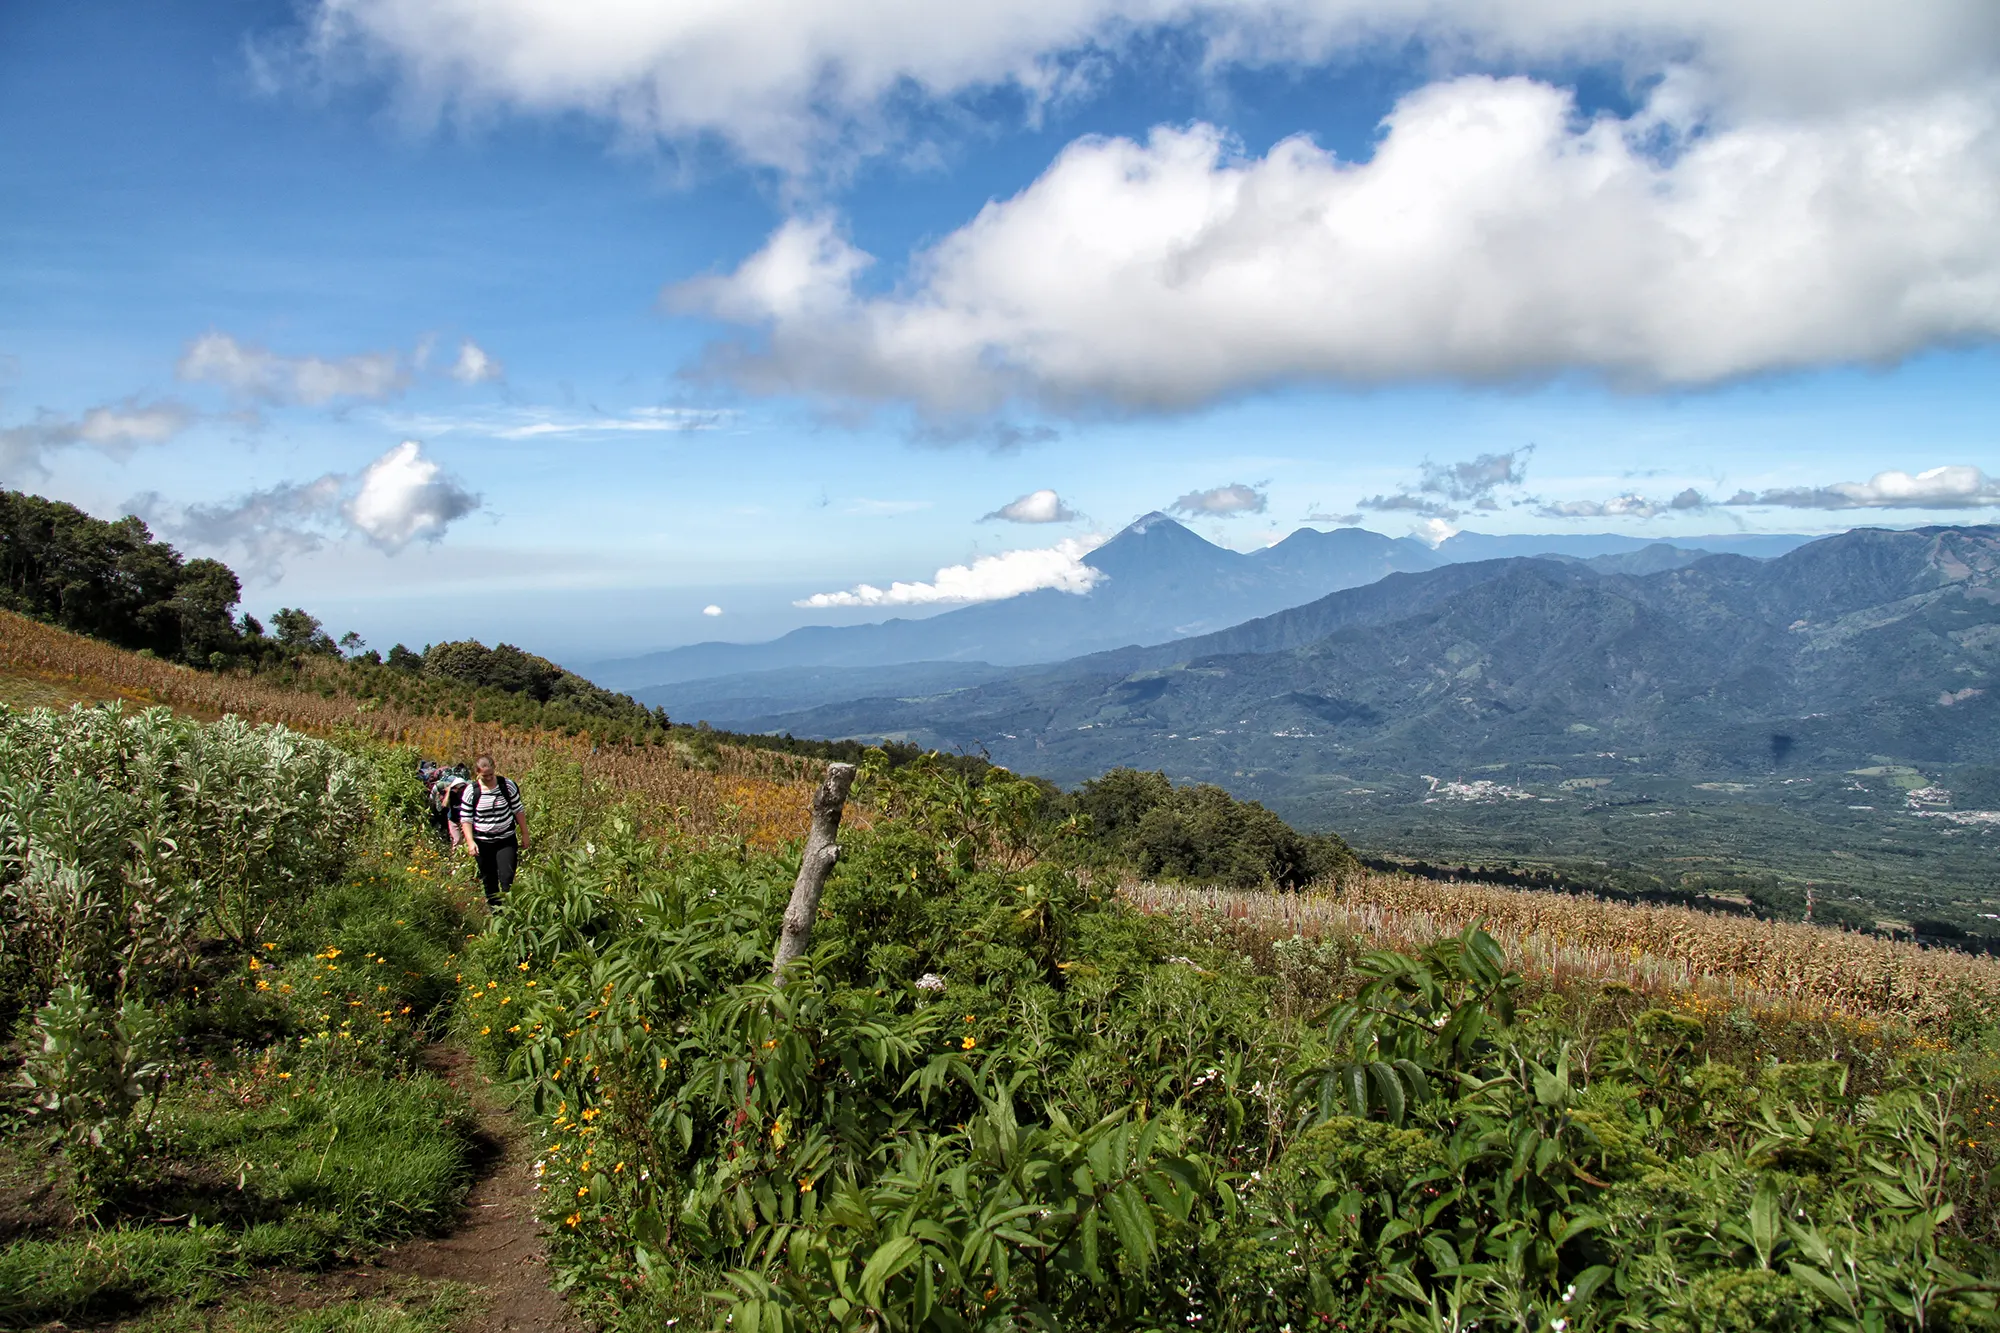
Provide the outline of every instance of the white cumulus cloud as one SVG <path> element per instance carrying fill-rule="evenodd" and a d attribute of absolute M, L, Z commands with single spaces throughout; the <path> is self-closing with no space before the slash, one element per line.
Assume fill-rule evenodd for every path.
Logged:
<path fill-rule="evenodd" d="M 1213 125 L 1155 129 L 1147 139 L 1087 138 L 1071 144 L 1039 179 L 911 259 L 911 279 L 888 295 L 865 295 L 856 279 L 871 262 L 826 215 L 792 219 L 735 272 L 680 285 L 669 299 L 753 330 L 747 343 L 720 351 L 713 364 L 751 389 L 802 393 L 845 406 L 902 401 L 938 416 L 998 411 L 1017 403 L 1047 410 L 1183 410 L 1281 382 L 1523 381 L 1580 369 L 1631 387 L 1692 386 L 1803 366 L 1892 360 L 1934 345 L 2000 336 L 2000 82 L 1805 117 L 1706 121 L 1671 79 L 1631 118 L 1582 117 L 1569 91 L 1528 79 L 1469 76 L 1420 88 L 1397 103 L 1369 160 L 1348 162 L 1300 137 L 1247 157 Z"/>
<path fill-rule="evenodd" d="M 702 614 L 706 617 L 720 617 L 723 613 L 723 609 L 720 605 L 714 604 L 709 604 L 702 609 Z"/>
<path fill-rule="evenodd" d="M 400 394 L 409 385 L 411 374 L 399 352 L 369 352 L 331 360 L 314 356 L 287 357 L 253 344 L 242 343 L 227 333 L 210 332 L 191 341 L 177 364 L 177 374 L 183 381 L 217 383 L 243 398 L 267 403 L 318 406 L 342 399 L 381 400 Z"/>
<path fill-rule="evenodd" d="M 940 568 L 929 582 L 895 582 L 884 588 L 864 583 L 848 590 L 815 594 L 794 603 L 805 608 L 862 607 L 983 602 L 1003 599 L 1047 588 L 1073 594 L 1086 594 L 1103 575 L 1082 558 L 1102 542 L 1101 537 L 1063 540 L 1051 547 L 1017 550 L 976 558 L 971 563 Z"/>
<path fill-rule="evenodd" d="M 404 441 L 371 463 L 360 475 L 355 495 L 344 505 L 344 514 L 355 530 L 383 549 L 394 552 L 417 540 L 438 540 L 453 521 L 472 512 L 481 503 L 477 497 L 444 475 L 438 464 L 423 455 L 420 443 Z"/>
<path fill-rule="evenodd" d="M 414 542 L 441 540 L 451 523 L 479 508 L 480 498 L 446 476 L 416 441 L 403 441 L 357 473 L 329 472 L 309 481 L 281 483 L 217 503 L 175 506 L 154 492 L 130 500 L 128 509 L 177 540 L 204 550 L 235 553 L 245 570 L 269 581 L 281 578 L 285 559 L 320 549 L 330 540 L 356 535 L 392 555 Z"/>
<path fill-rule="evenodd" d="M 1759 493 L 1740 491 L 1724 503 L 1734 506 L 1762 506 L 1830 510 L 1865 509 L 1968 509 L 2000 506 L 2000 481 L 1967 464 L 1936 467 L 1916 474 L 1895 470 L 1880 471 L 1866 482 L 1844 482 L 1818 487 L 1768 489 Z"/>
<path fill-rule="evenodd" d="M 774 0 L 738 0 L 731 4 L 633 3 L 629 0 L 316 0 L 306 49 L 323 69 L 390 70 L 398 76 L 406 106 L 420 114 L 498 106 L 536 114 L 594 114 L 635 135 L 684 140 L 716 135 L 753 160 L 808 172 L 826 160 L 829 144 L 863 152 L 907 136 L 893 108 L 998 88 L 1017 89 L 1026 110 L 1091 91 L 1094 69 L 1141 47 L 1157 58 L 1169 29 L 1189 39 L 1190 61 L 1203 68 L 1318 65 L 1415 41 L 1442 70 L 1507 62 L 1613 61 L 1637 81 L 1673 62 L 1692 62 L 1731 103 L 1793 112 L 1901 95 L 1985 75 L 2000 50 L 2000 21 L 1990 0 L 1822 0 L 1362 0 Z"/>
<path fill-rule="evenodd" d="M 1079 516 L 1065 504 L 1055 490 L 1045 488 L 1028 493 L 984 516 L 982 520 L 998 520 L 1026 524 L 1038 524 L 1072 522 Z"/>

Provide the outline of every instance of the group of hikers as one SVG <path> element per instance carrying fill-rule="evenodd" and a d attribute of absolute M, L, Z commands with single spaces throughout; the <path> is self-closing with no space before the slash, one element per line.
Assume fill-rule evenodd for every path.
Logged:
<path fill-rule="evenodd" d="M 498 773 L 492 756 L 483 754 L 476 758 L 469 772 L 463 765 L 444 766 L 428 759 L 420 762 L 417 774 L 424 787 L 432 825 L 450 850 L 475 857 L 488 907 L 498 911 L 502 894 L 511 888 L 520 855 L 527 850 L 529 838 L 526 813 L 517 784 Z"/>

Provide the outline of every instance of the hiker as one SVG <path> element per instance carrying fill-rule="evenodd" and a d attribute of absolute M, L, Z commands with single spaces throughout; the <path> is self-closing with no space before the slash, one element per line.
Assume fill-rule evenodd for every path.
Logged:
<path fill-rule="evenodd" d="M 465 840 L 461 826 L 460 803 L 469 780 L 462 770 L 455 768 L 441 771 L 434 785 L 432 801 L 435 819 L 440 822 L 451 850 L 457 850 Z"/>
<path fill-rule="evenodd" d="M 475 855 L 489 908 L 499 908 L 500 893 L 511 888 L 519 854 L 527 849 L 528 833 L 525 809 L 517 786 L 512 780 L 498 775 L 491 755 L 479 755 L 474 764 L 474 780 L 463 785 L 458 804 L 458 819 L 466 852 Z"/>
<path fill-rule="evenodd" d="M 447 770 L 436 762 L 426 759 L 419 762 L 418 775 L 423 789 L 428 819 L 437 837 L 455 850 L 460 833 L 446 808 L 443 798 L 445 793 L 439 784 L 446 778 Z"/>

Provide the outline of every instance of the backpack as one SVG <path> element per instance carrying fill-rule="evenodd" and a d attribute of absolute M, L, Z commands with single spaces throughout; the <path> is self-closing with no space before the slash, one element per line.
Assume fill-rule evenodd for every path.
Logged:
<path fill-rule="evenodd" d="M 496 774 L 496 784 L 493 797 L 503 803 L 511 816 L 522 808 L 518 785 L 505 776 Z M 460 818 L 470 820 L 486 793 L 475 780 L 464 783 L 461 799 Z"/>

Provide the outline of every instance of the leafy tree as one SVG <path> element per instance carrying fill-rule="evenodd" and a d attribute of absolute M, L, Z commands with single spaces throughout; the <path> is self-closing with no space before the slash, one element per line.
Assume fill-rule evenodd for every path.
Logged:
<path fill-rule="evenodd" d="M 205 558 L 189 561 L 182 567 L 172 603 L 181 630 L 181 657 L 188 662 L 206 661 L 212 653 L 227 653 L 238 647 L 242 636 L 231 618 L 231 611 L 240 599 L 240 582 L 232 570 L 220 561 Z"/>
<path fill-rule="evenodd" d="M 186 562 L 171 545 L 156 540 L 141 519 L 129 516 L 110 522 L 98 520 L 71 505 L 20 492 L 0 491 L 0 606 L 123 647 L 190 662 L 207 663 L 214 653 L 237 651 L 241 638 L 229 618 L 241 592 L 236 576 L 223 563 L 205 558 Z"/>
<path fill-rule="evenodd" d="M 301 608 L 282 608 L 273 616 L 272 624 L 278 646 L 289 654 L 334 654 L 339 651 L 333 640 L 324 630 L 321 622 Z"/>

